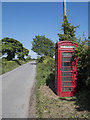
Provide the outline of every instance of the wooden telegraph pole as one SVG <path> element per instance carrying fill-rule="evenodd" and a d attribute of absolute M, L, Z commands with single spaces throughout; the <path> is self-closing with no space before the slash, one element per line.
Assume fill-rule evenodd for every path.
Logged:
<path fill-rule="evenodd" d="M 63 16 L 66 16 L 66 0 L 63 0 Z"/>
<path fill-rule="evenodd" d="M 63 0 L 63 19 L 65 22 L 66 10 L 66 0 Z M 65 33 L 65 27 L 64 29 L 64 35 Z"/>

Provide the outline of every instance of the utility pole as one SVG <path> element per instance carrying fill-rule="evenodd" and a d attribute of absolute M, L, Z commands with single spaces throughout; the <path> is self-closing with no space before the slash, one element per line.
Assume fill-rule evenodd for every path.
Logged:
<path fill-rule="evenodd" d="M 66 0 L 63 0 L 63 16 L 66 16 Z"/>
<path fill-rule="evenodd" d="M 63 0 L 63 19 L 65 22 L 66 10 L 66 0 Z M 64 35 L 65 33 L 65 27 L 64 29 Z"/>

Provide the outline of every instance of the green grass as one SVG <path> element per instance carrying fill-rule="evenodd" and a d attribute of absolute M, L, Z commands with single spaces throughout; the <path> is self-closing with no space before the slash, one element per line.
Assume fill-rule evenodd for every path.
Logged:
<path fill-rule="evenodd" d="M 44 117 L 43 116 L 43 112 L 42 111 L 43 105 L 40 100 L 40 94 L 41 96 L 40 91 L 41 90 L 39 90 L 41 85 L 44 85 L 46 82 L 46 78 L 47 74 L 45 75 L 43 75 L 47 72 L 44 71 L 42 65 L 43 67 L 43 63 L 38 63 L 37 66 L 37 74 L 36 78 L 37 80 L 37 84 L 36 97 L 36 102 L 37 114 L 39 117 L 40 118 Z"/>
<path fill-rule="evenodd" d="M 3 74 L 12 70 L 22 65 L 23 64 L 27 63 L 28 62 L 30 61 L 28 60 L 29 61 L 18 60 L 14 60 L 8 61 L 5 59 L 0 59 L 0 74 Z"/>
<path fill-rule="evenodd" d="M 54 73 L 54 69 L 53 71 L 54 65 L 54 59 L 49 57 L 46 57 L 43 61 L 37 64 L 37 76 L 36 77 L 37 81 L 37 85 L 36 98 L 37 98 L 36 101 L 37 115 L 40 117 L 38 118 L 43 118 L 43 109 L 44 105 L 41 101 L 40 98 L 41 100 L 40 88 L 42 85 L 46 85 L 47 84 L 47 80 L 52 72 L 53 73 Z"/>
<path fill-rule="evenodd" d="M 77 96 L 69 97 L 58 97 L 58 99 L 56 99 L 49 97 L 50 96 L 49 92 L 47 92 L 48 96 L 43 96 L 45 95 L 43 94 L 47 91 L 43 91 L 42 87 L 46 86 L 46 85 L 48 86 L 49 84 L 49 90 L 52 87 L 53 88 L 55 77 L 54 72 L 55 65 L 54 67 L 54 59 L 46 58 L 44 58 L 41 62 L 39 58 L 39 63 L 37 65 L 37 74 L 36 78 L 37 82 L 36 99 L 36 109 L 38 118 L 42 118 L 46 117 L 50 118 L 60 116 L 62 118 L 63 114 L 65 118 L 65 114 L 67 117 L 69 116 L 71 118 L 77 118 L 75 117 L 82 118 L 80 117 L 86 118 L 90 118 L 89 112 L 90 110 L 90 101 L 89 103 L 90 99 L 90 91 L 86 90 L 82 90 L 77 94 L 75 95 Z M 67 114 L 68 108 L 64 105 L 68 105 L 69 109 L 73 109 L 74 110 L 70 112 L 70 110 Z M 67 108 L 66 114 L 65 112 L 64 110 L 64 113 L 63 112 L 64 107 L 66 110 Z M 48 91 L 47 88 L 46 90 Z"/>
<path fill-rule="evenodd" d="M 19 66 L 19 64 L 15 61 L 5 61 L 3 62 L 2 63 L 2 74 L 6 73 L 6 72 L 10 71 Z"/>

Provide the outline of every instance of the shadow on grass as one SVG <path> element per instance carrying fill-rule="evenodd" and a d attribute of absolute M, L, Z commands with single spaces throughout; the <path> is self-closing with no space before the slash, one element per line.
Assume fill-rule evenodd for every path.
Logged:
<path fill-rule="evenodd" d="M 50 87 L 49 88 L 56 94 L 55 89 L 55 72 L 51 73 L 50 73 L 46 80 L 46 85 Z"/>
<path fill-rule="evenodd" d="M 80 91 L 78 91 L 80 92 L 76 94 L 76 97 L 77 99 L 75 104 L 79 106 L 78 108 L 77 109 L 76 107 L 77 111 L 81 111 L 86 110 L 90 112 L 90 91 L 86 89 Z"/>

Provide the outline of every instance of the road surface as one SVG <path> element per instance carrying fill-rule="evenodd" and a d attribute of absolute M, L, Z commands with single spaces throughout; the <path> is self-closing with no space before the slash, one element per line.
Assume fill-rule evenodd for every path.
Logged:
<path fill-rule="evenodd" d="M 5 118 L 28 118 L 28 113 L 29 107 L 30 97 L 33 97 L 29 95 L 31 95 L 31 90 L 33 85 L 35 81 L 36 68 L 35 61 L 32 62 L 30 62 L 23 65 L 1 76 L 0 77 L 2 77 L 2 117 Z"/>

